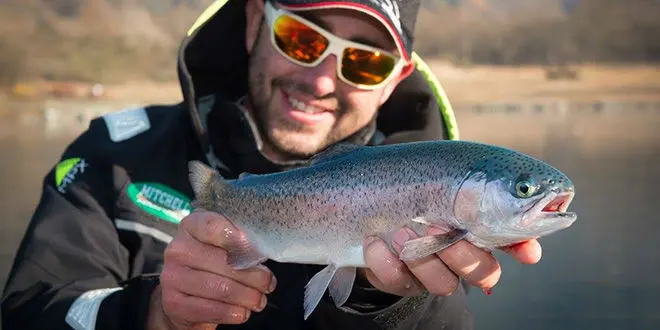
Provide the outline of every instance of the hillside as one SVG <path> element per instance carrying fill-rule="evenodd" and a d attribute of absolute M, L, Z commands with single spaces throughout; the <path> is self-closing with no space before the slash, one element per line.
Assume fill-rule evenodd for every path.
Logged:
<path fill-rule="evenodd" d="M 623 62 L 657 62 L 660 58 L 660 1 L 646 0 L 423 0 L 424 6 L 417 24 L 415 49 L 424 56 L 445 58 L 457 64 L 490 64 L 500 65 Z M 212 0 L 1 0 L 0 5 L 0 85 L 10 85 L 18 81 L 35 80 L 73 80 L 87 82 L 115 83 L 129 79 L 140 80 L 168 81 L 176 78 L 175 64 L 176 50 L 185 32 L 195 19 Z"/>
<path fill-rule="evenodd" d="M 174 63 L 177 47 L 186 30 L 211 0 L 5 0 L 0 3 L 0 76 L 0 80 L 14 80 L 19 76 L 24 80 L 47 78 L 56 80 L 113 81 L 133 77 L 137 79 L 146 76 L 159 80 L 167 80 L 175 78 Z"/>

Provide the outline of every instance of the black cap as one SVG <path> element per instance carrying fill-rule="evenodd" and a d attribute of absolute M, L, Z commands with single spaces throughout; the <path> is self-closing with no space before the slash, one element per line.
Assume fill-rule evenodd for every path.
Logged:
<path fill-rule="evenodd" d="M 407 62 L 411 59 L 413 48 L 413 38 L 415 25 L 420 6 L 420 0 L 343 0 L 339 1 L 307 0 L 275 0 L 282 8 L 293 11 L 302 10 L 328 8 L 341 8 L 354 9 L 370 15 L 382 22 L 387 29 L 391 34 L 397 45 L 398 50 Z"/>

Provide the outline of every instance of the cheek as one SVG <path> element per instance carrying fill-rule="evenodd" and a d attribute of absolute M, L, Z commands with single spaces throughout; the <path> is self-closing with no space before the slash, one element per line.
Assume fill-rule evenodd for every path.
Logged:
<path fill-rule="evenodd" d="M 350 90 L 344 92 L 343 105 L 346 112 L 345 115 L 352 118 L 361 124 L 365 124 L 374 117 L 379 107 L 379 100 L 382 94 L 382 90 L 370 91 L 363 91 L 350 88 Z"/>
<path fill-rule="evenodd" d="M 251 75 L 260 77 L 259 81 L 268 86 L 264 86 L 268 91 L 272 84 L 273 80 L 276 80 L 292 76 L 296 71 L 297 66 L 286 59 L 273 48 L 267 36 L 262 34 L 258 41 L 258 45 L 254 49 L 252 69 Z"/>

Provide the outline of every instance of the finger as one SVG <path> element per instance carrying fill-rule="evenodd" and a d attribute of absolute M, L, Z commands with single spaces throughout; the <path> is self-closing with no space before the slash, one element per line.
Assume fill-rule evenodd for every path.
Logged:
<path fill-rule="evenodd" d="M 542 249 L 540 243 L 535 239 L 527 241 L 502 248 L 501 250 L 511 255 L 515 259 L 520 262 L 524 264 L 534 264 L 540 261 L 542 254 Z"/>
<path fill-rule="evenodd" d="M 374 287 L 382 291 L 401 296 L 407 296 L 416 295 L 423 292 L 423 286 L 414 277 L 407 268 L 405 264 L 393 253 L 381 239 L 374 237 L 369 237 L 365 243 L 365 260 L 369 270 L 365 272 L 366 277 Z"/>
<path fill-rule="evenodd" d="M 473 285 L 486 289 L 494 287 L 499 280 L 501 273 L 501 269 L 499 264 L 492 254 L 481 249 L 464 240 L 462 240 L 436 254 L 445 264 L 452 271 L 467 282 Z M 443 233 L 442 229 L 436 228 L 429 228 L 427 234 L 434 235 Z"/>
<path fill-rule="evenodd" d="M 231 223 L 227 218 L 217 213 L 205 211 L 197 211 L 192 213 L 181 221 L 179 228 L 197 240 L 203 243 L 213 245 L 218 247 L 225 248 L 233 242 L 235 242 L 243 238 L 243 233 L 234 226 Z"/>
<path fill-rule="evenodd" d="M 413 260 L 406 262 L 407 267 L 412 273 L 431 294 L 442 296 L 450 295 L 455 291 L 459 284 L 459 279 L 435 254 L 424 258 Z M 411 229 L 403 228 L 395 233 L 393 237 L 393 247 L 400 253 L 403 248 L 403 244 L 407 241 L 418 237 Z"/>
<path fill-rule="evenodd" d="M 186 235 L 177 235 L 177 237 L 169 244 L 164 253 L 165 263 L 166 270 L 169 264 L 177 265 L 181 265 L 198 270 L 224 276 L 235 280 L 245 285 L 253 288 L 263 293 L 271 293 L 275 288 L 276 284 L 276 280 L 273 274 L 267 267 L 260 265 L 242 270 L 236 270 L 227 265 L 225 250 L 212 245 L 204 244 Z"/>
<path fill-rule="evenodd" d="M 263 310 L 267 302 L 266 296 L 257 290 L 244 285 L 232 279 L 214 274 L 182 266 L 175 266 L 167 272 L 163 272 L 160 277 L 161 284 L 166 287 L 178 290 L 187 295 L 200 297 L 216 301 L 220 301 L 232 305 L 237 305 L 257 312 Z"/>
<path fill-rule="evenodd" d="M 171 318 L 183 320 L 192 324 L 204 323 L 225 324 L 241 324 L 248 320 L 251 311 L 242 307 L 204 298 L 186 295 L 180 292 L 174 291 L 163 291 L 162 296 L 164 312 Z"/>

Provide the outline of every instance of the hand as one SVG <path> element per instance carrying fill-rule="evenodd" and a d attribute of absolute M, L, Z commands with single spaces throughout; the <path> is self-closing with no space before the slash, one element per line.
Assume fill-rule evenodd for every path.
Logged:
<path fill-rule="evenodd" d="M 382 291 L 401 296 L 417 295 L 426 290 L 435 295 L 444 296 L 451 295 L 456 289 L 459 284 L 459 278 L 463 278 L 469 284 L 488 290 L 495 286 L 501 276 L 501 269 L 499 264 L 492 254 L 481 249 L 464 240 L 460 241 L 436 254 L 422 259 L 406 262 L 401 261 L 388 247 L 382 240 L 371 236 L 365 243 L 365 258 L 369 269 L 362 269 L 361 274 L 365 276 L 374 287 Z M 541 257 L 541 247 L 537 240 L 531 240 L 501 249 L 522 263 L 531 264 L 538 262 Z M 411 230 L 404 228 L 394 235 L 393 247 L 400 254 L 404 242 L 419 237 Z M 439 228 L 431 228 L 426 232 L 431 235 L 442 233 Z"/>
<path fill-rule="evenodd" d="M 148 329 L 215 329 L 217 324 L 239 324 L 247 321 L 251 312 L 262 311 L 266 304 L 266 295 L 275 289 L 276 281 L 271 271 L 262 265 L 243 270 L 237 271 L 227 265 L 226 243 L 243 234 L 224 217 L 215 213 L 198 211 L 191 214 L 181 221 L 176 235 L 165 251 L 164 256 L 164 268 L 160 277 L 160 284 L 153 292 L 149 308 Z"/>

